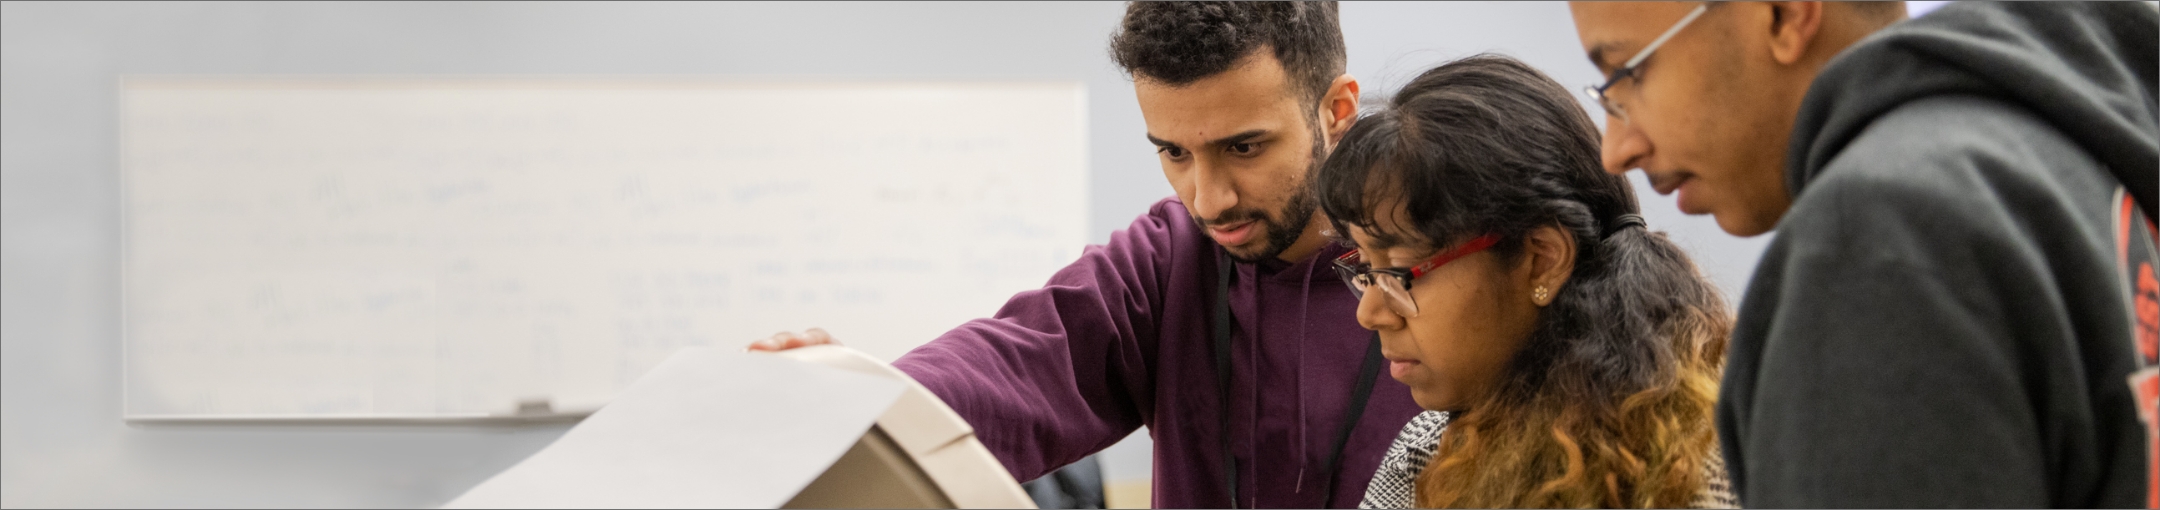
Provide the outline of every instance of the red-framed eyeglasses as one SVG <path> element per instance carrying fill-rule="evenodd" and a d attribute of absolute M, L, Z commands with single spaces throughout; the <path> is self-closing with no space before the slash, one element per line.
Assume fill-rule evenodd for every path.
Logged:
<path fill-rule="evenodd" d="M 1500 240 L 1498 234 L 1485 234 L 1434 256 L 1422 263 L 1412 267 L 1373 268 L 1363 261 L 1359 251 L 1353 250 L 1338 257 L 1334 262 L 1334 269 L 1360 300 L 1372 287 L 1379 287 L 1387 297 L 1386 303 L 1399 315 L 1406 318 L 1417 317 L 1419 310 L 1415 301 L 1408 293 L 1413 281 L 1456 259 L 1488 249 Z"/>

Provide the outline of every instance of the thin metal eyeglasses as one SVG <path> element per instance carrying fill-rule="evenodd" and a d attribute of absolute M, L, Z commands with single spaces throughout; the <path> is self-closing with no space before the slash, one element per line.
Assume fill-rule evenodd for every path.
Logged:
<path fill-rule="evenodd" d="M 1334 269 L 1349 287 L 1357 298 L 1362 300 L 1368 290 L 1375 287 L 1380 288 L 1390 309 L 1400 316 L 1406 318 L 1415 318 L 1420 312 L 1415 300 L 1408 294 L 1412 281 L 1456 259 L 1485 250 L 1500 241 L 1498 234 L 1485 234 L 1454 248 L 1442 252 L 1414 267 L 1373 268 L 1363 261 L 1359 251 L 1353 250 L 1338 257 L 1334 262 Z"/>
<path fill-rule="evenodd" d="M 1631 58 L 1609 76 L 1607 81 L 1602 85 L 1586 87 L 1584 92 L 1592 98 L 1611 115 L 1625 122 L 1629 121 L 1624 109 L 1606 93 L 1612 87 L 1618 84 L 1621 80 L 1631 77 L 1639 77 L 1639 67 L 1643 62 L 1666 42 L 1707 11 L 1712 3 L 1704 3 L 1693 10 Z"/>

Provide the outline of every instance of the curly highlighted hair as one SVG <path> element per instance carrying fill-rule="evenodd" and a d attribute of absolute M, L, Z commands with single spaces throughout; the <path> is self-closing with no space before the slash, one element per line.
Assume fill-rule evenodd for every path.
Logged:
<path fill-rule="evenodd" d="M 1682 251 L 1662 234 L 1632 226 L 1624 217 L 1639 210 L 1626 179 L 1602 172 L 1597 129 L 1572 95 L 1546 75 L 1509 57 L 1482 55 L 1440 65 L 1416 78 L 1379 111 L 1353 125 L 1313 181 L 1314 192 L 1338 229 L 1355 224 L 1382 239 L 1422 238 L 1444 246 L 1491 232 L 1503 239 L 1492 250 L 1505 261 L 1522 256 L 1523 237 L 1533 229 L 1552 225 L 1574 237 L 1577 259 L 1569 282 L 1539 314 L 1535 329 L 1492 393 L 1469 401 L 1442 435 L 1436 456 L 1417 480 L 1417 504 L 1432 507 L 1682 507 L 1705 486 L 1717 447 L 1712 410 L 1732 322 L 1726 303 Z M 1376 211 L 1401 206 L 1413 232 L 1388 232 L 1374 220 Z"/>

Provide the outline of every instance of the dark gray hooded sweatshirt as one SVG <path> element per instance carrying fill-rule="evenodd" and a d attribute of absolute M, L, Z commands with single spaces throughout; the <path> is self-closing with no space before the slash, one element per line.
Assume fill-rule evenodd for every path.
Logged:
<path fill-rule="evenodd" d="M 2118 268 L 2115 223 L 2122 189 L 2151 218 L 2160 168 L 2155 10 L 2146 3 L 1959 3 L 1877 32 L 1833 59 L 1810 86 L 1793 130 L 1786 178 L 1794 199 L 1744 296 L 1717 411 L 1721 443 L 1745 507 L 2119 507 L 2147 505 L 2152 488 L 2147 431 L 2128 380 L 2144 360 L 2134 343 L 2136 320 Z"/>

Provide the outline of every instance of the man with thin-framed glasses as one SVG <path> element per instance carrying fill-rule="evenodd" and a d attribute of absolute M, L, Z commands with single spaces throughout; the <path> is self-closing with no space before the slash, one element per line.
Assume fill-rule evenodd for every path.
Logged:
<path fill-rule="evenodd" d="M 1606 112 L 1603 154 L 1607 172 L 1641 171 L 1688 214 L 1710 214 L 1731 235 L 1752 236 L 1777 231 L 1744 294 L 1718 403 L 1719 434 L 1735 487 L 1745 507 L 2160 507 L 2156 408 L 2160 408 L 2160 282 L 2153 277 L 2156 188 L 2160 188 L 2159 18 L 2150 3 L 1956 3 L 1909 22 L 1900 2 L 1576 3 L 1571 7 L 1582 48 L 1608 79 L 1585 90 Z"/>

